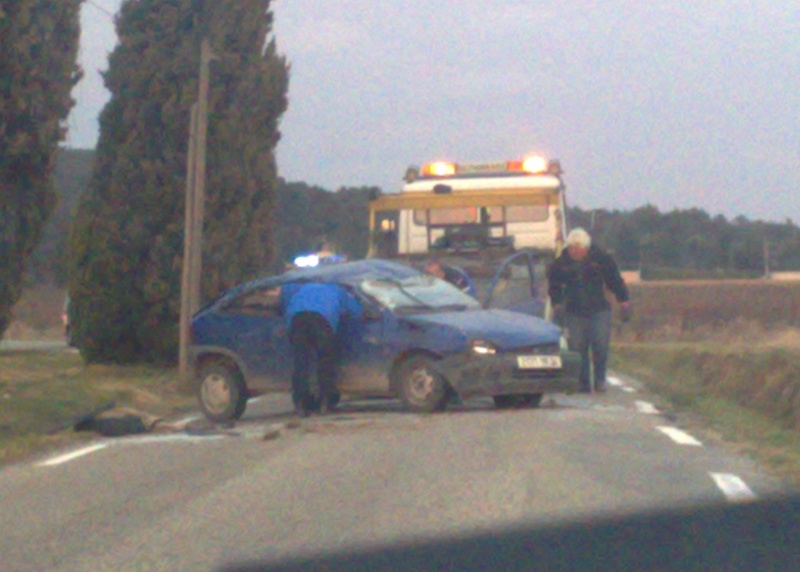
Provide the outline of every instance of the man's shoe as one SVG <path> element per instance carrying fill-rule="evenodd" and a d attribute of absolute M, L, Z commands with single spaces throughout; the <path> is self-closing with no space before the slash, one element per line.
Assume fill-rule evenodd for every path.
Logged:
<path fill-rule="evenodd" d="M 605 382 L 600 384 L 596 385 L 595 390 L 598 393 L 606 393 L 608 388 L 607 384 Z"/>
<path fill-rule="evenodd" d="M 577 391 L 580 393 L 591 393 L 591 388 L 587 387 L 582 387 Z"/>

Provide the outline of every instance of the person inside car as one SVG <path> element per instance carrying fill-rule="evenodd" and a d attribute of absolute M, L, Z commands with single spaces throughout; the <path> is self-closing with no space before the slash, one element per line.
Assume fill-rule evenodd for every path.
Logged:
<path fill-rule="evenodd" d="M 447 265 L 437 260 L 429 260 L 424 267 L 424 272 L 431 275 L 446 281 L 452 284 L 468 295 L 475 297 L 477 293 L 475 285 L 466 272 L 459 268 Z"/>
<path fill-rule="evenodd" d="M 310 390 L 309 380 L 312 368 L 316 369 L 319 392 L 318 400 L 320 413 L 324 414 L 332 411 L 339 354 L 339 345 L 336 337 L 342 318 L 359 318 L 363 312 L 363 307 L 356 297 L 341 285 L 321 282 L 292 282 L 282 286 L 280 290 L 281 305 L 288 329 L 293 359 L 292 380 L 292 394 L 295 410 L 298 416 L 307 417 L 316 404 Z"/>

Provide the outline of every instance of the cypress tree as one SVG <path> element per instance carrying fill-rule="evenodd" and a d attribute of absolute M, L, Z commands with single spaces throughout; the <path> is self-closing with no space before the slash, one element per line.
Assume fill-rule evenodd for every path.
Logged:
<path fill-rule="evenodd" d="M 125 0 L 117 19 L 118 46 L 111 55 L 104 79 L 112 97 L 100 116 L 100 135 L 91 186 L 80 204 L 71 239 L 70 288 L 74 334 L 85 359 L 90 362 L 173 362 L 177 353 L 184 219 L 186 166 L 191 105 L 196 101 L 201 40 L 208 39 L 218 59 L 211 66 L 202 292 L 206 299 L 215 295 L 224 287 L 264 272 L 272 256 L 270 228 L 277 177 L 274 150 L 279 138 L 278 122 L 287 105 L 288 66 L 270 36 L 273 21 L 268 0 Z"/>
<path fill-rule="evenodd" d="M 26 264 L 56 203 L 52 180 L 52 173 L 59 142 L 65 134 L 63 124 L 73 104 L 70 94 L 72 88 L 80 78 L 80 71 L 76 63 L 79 35 L 80 0 L 0 0 L 0 336 L 9 325 L 11 311 L 20 296 Z"/>

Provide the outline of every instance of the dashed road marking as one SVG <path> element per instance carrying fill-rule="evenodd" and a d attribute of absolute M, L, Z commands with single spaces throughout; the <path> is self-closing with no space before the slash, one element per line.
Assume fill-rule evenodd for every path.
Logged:
<path fill-rule="evenodd" d="M 687 433 L 675 427 L 663 426 L 658 426 L 656 428 L 677 443 L 683 445 L 698 446 L 702 446 L 702 443 Z"/>
<path fill-rule="evenodd" d="M 183 433 L 176 433 L 174 434 L 163 434 L 149 435 L 137 437 L 127 437 L 115 442 L 119 445 L 132 445 L 152 443 L 179 442 L 190 442 L 207 441 L 229 436 L 225 434 L 216 434 L 194 435 Z"/>
<path fill-rule="evenodd" d="M 635 403 L 636 408 L 638 412 L 646 414 L 657 414 L 661 412 L 652 404 L 648 402 L 644 401 L 637 400 Z"/>
<path fill-rule="evenodd" d="M 609 376 L 608 378 L 607 376 L 607 383 L 612 386 L 621 386 L 623 385 L 622 381 L 618 378 Z"/>
<path fill-rule="evenodd" d="M 722 473 L 708 473 L 715 482 L 718 487 L 729 501 L 734 502 L 750 501 L 756 499 L 756 496 L 740 477 L 732 474 Z"/>
<path fill-rule="evenodd" d="M 623 386 L 621 387 L 622 391 L 629 393 L 635 393 L 636 391 L 636 389 L 628 386 Z"/>
<path fill-rule="evenodd" d="M 96 451 L 107 447 L 107 444 L 103 443 L 99 443 L 94 445 L 52 458 L 38 464 L 41 466 L 56 466 L 73 460 Z"/>

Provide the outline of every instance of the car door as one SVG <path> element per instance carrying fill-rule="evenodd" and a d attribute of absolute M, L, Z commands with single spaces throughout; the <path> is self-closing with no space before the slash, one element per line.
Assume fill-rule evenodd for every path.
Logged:
<path fill-rule="evenodd" d="M 339 330 L 341 353 L 340 373 L 337 384 L 340 392 L 365 396 L 381 396 L 389 394 L 388 372 L 392 353 L 384 344 L 385 322 L 389 314 L 387 309 L 364 297 L 359 297 L 365 310 L 359 319 L 343 319 Z"/>
<path fill-rule="evenodd" d="M 279 292 L 274 285 L 252 288 L 230 301 L 220 312 L 220 318 L 230 323 L 227 329 L 231 332 L 228 345 L 243 363 L 250 378 L 246 381 L 251 388 L 270 386 L 277 388 L 289 387 L 291 374 L 291 350 L 286 325 L 281 312 Z"/>
<path fill-rule="evenodd" d="M 528 251 L 521 251 L 514 254 L 503 261 L 493 278 L 483 303 L 484 307 L 490 309 L 503 309 L 536 316 L 543 317 L 546 303 L 546 292 L 539 292 L 536 276 L 536 264 L 537 260 L 534 254 Z"/>

